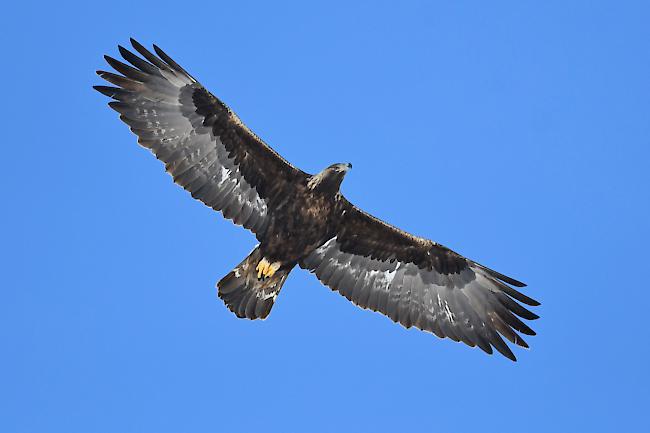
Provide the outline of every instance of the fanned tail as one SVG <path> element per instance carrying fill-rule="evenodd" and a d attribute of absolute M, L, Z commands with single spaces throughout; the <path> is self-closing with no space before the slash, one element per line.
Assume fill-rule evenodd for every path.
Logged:
<path fill-rule="evenodd" d="M 265 262 L 257 246 L 253 252 L 228 274 L 217 283 L 218 289 L 218 295 L 232 312 L 240 318 L 257 319 L 265 319 L 270 312 L 282 286 L 293 266 L 287 268 L 281 267 L 273 271 L 270 276 L 260 276 L 261 272 L 259 266 L 260 262 Z M 271 269 L 267 267 L 267 272 Z"/>

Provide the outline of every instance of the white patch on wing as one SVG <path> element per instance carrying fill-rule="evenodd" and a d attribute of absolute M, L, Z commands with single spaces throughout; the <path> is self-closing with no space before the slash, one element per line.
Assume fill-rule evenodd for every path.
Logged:
<path fill-rule="evenodd" d="M 267 213 L 267 206 L 265 201 L 259 197 L 256 190 L 255 189 L 256 194 L 255 195 L 255 199 L 253 203 L 251 203 L 252 205 L 264 219 Z"/>
<path fill-rule="evenodd" d="M 444 304 L 444 310 L 450 322 L 454 323 L 454 315 L 451 311 L 449 307 L 448 303 L 445 299 Z"/>
<path fill-rule="evenodd" d="M 336 242 L 337 238 L 338 237 L 333 237 L 318 248 L 317 249 L 316 251 L 320 252 L 318 253 L 322 252 L 328 248 L 329 248 L 332 243 Z"/>
<path fill-rule="evenodd" d="M 221 168 L 221 179 L 219 182 L 218 186 L 221 187 L 225 184 L 226 181 L 230 179 L 231 170 L 222 165 Z"/>
<path fill-rule="evenodd" d="M 399 262 L 394 270 L 378 271 L 372 270 L 374 271 L 369 272 L 367 280 L 370 280 L 374 275 L 374 289 L 387 290 L 389 289 L 390 285 L 394 279 L 400 265 Z"/>

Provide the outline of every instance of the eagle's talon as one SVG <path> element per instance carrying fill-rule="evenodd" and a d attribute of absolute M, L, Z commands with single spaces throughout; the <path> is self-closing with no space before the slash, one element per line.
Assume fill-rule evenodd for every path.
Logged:
<path fill-rule="evenodd" d="M 280 268 L 281 264 L 280 262 L 269 263 L 269 261 L 264 257 L 258 264 L 256 268 L 257 272 L 257 278 L 260 280 L 264 280 L 265 278 L 272 277 L 279 268 Z"/>
<path fill-rule="evenodd" d="M 258 264 L 256 268 L 257 272 L 257 277 L 258 279 L 262 279 L 265 274 L 268 263 L 264 257 Z"/>

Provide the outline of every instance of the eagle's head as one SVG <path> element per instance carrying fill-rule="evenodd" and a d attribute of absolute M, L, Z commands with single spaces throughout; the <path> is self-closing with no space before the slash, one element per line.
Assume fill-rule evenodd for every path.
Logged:
<path fill-rule="evenodd" d="M 319 173 L 311 177 L 307 184 L 310 189 L 316 189 L 334 193 L 338 191 L 345 175 L 352 167 L 352 163 L 336 163 L 327 167 Z"/>

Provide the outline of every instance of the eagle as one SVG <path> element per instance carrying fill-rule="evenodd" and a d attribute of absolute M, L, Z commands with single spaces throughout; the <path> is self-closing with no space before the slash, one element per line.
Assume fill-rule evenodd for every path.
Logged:
<path fill-rule="evenodd" d="M 98 75 L 113 86 L 98 85 L 93 88 L 112 99 L 109 105 L 138 138 L 138 143 L 152 152 L 165 166 L 166 172 L 193 197 L 254 234 L 259 243 L 245 259 L 217 283 L 218 295 L 238 318 L 263 319 L 268 316 L 289 273 L 297 266 L 314 274 L 322 283 L 360 307 L 381 313 L 407 328 L 414 327 L 493 354 L 493 349 L 515 362 L 517 358 L 502 337 L 521 347 L 529 347 L 520 334 L 536 335 L 522 319 L 533 320 L 539 317 L 521 304 L 536 306 L 540 303 L 518 290 L 525 284 L 471 260 L 436 242 L 407 233 L 363 211 L 348 201 L 340 191 L 341 183 L 353 164 L 336 162 L 313 176 L 289 163 L 246 126 L 233 111 L 155 44 L 152 52 L 131 37 L 131 45 L 138 55 L 122 46 L 117 47 L 126 63 L 109 56 L 103 56 L 114 72 L 97 71 Z"/>

